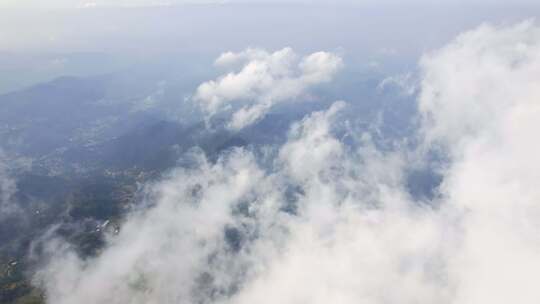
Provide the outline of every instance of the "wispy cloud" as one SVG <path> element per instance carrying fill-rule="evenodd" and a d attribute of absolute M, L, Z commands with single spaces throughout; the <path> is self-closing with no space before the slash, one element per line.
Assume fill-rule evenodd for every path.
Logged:
<path fill-rule="evenodd" d="M 400 90 L 402 94 L 411 96 L 415 94 L 419 88 L 418 80 L 415 77 L 411 72 L 407 72 L 409 73 L 400 74 L 387 77 L 380 82 L 378 86 L 378 90 L 384 90 L 390 87 L 395 87 Z"/>

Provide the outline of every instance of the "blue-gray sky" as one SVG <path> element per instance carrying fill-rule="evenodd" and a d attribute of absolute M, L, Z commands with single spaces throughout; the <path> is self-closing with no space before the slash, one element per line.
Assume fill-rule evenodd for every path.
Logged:
<path fill-rule="evenodd" d="M 32 0 L 4 0 L 0 3 L 0 7 L 13 8 L 70 8 L 101 7 L 105 6 L 114 7 L 151 6 L 196 4 L 220 4 L 243 3 L 278 3 L 282 4 L 293 3 L 316 4 L 318 3 L 333 4 L 339 3 L 344 4 L 386 4 L 399 5 L 416 3 L 419 4 L 469 4 L 473 3 L 489 5 L 498 4 L 507 4 L 509 1 L 499 0 L 471 0 L 467 1 L 463 0 L 409 0 L 405 1 L 391 0 L 376 1 L 372 0 L 339 0 L 335 1 L 325 0 L 253 0 L 249 1 L 243 0 L 52 0 L 48 1 Z M 528 3 L 533 4 L 537 1 L 531 0 L 519 0 L 512 3 Z"/>
<path fill-rule="evenodd" d="M 299 1 L 257 1 L 246 4 L 233 1 L 215 1 L 211 4 L 201 5 L 206 1 L 162 0 L 86 0 L 73 1 L 63 0 L 44 1 L 32 0 L 2 0 L 0 4 L 0 51 L 77 52 L 152 52 L 203 51 L 218 54 L 223 51 L 243 49 L 250 46 L 276 49 L 286 46 L 310 50 L 341 48 L 353 52 L 383 49 L 395 49 L 399 51 L 419 51 L 440 45 L 458 33 L 484 22 L 501 23 L 510 23 L 540 15 L 540 5 L 508 3 L 498 0 L 464 1 L 410 1 L 406 3 L 390 0 L 375 3 L 370 0 L 357 2 Z"/>

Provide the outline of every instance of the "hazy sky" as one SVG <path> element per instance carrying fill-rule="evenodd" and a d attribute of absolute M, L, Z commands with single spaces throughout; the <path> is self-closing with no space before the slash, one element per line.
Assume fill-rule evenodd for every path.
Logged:
<path fill-rule="evenodd" d="M 245 4 L 240 1 L 212 2 L 207 1 L 153 0 L 0 0 L 0 92 L 65 75 L 86 75 L 106 72 L 120 65 L 145 63 L 149 58 L 180 62 L 191 56 L 204 56 L 204 63 L 225 51 L 237 52 L 250 47 L 276 51 L 289 46 L 301 54 L 323 51 L 340 53 L 347 61 L 349 66 L 375 64 L 380 61 L 416 62 L 423 52 L 443 45 L 457 34 L 486 22 L 497 24 L 509 24 L 540 16 L 540 5 L 535 5 L 529 0 L 520 0 L 523 4 L 508 4 L 501 0 L 449 1 L 399 1 L 395 0 L 371 1 L 254 1 Z M 87 59 L 74 60 L 73 56 L 80 58 L 81 54 Z M 88 54 L 95 57 L 88 61 Z M 186 4 L 168 6 L 163 4 Z"/>
<path fill-rule="evenodd" d="M 290 3 L 299 3 L 312 4 L 319 3 L 334 4 L 338 3 L 345 4 L 383 4 L 403 5 L 415 3 L 424 4 L 468 4 L 475 3 L 488 5 L 495 4 L 507 4 L 509 1 L 499 0 L 471 0 L 467 1 L 461 0 L 409 0 L 405 1 L 393 0 L 384 0 L 380 1 L 370 0 L 360 0 L 356 1 L 352 0 L 280 0 L 253 0 L 249 1 L 243 0 L 52 0 L 48 1 L 34 0 L 4 0 L 0 3 L 0 7 L 15 8 L 27 7 L 40 8 L 77 8 L 84 7 L 107 6 L 125 7 L 136 6 L 151 6 L 172 5 L 195 4 L 207 4 L 211 3 L 218 4 L 243 3 L 279 3 L 283 4 Z M 520 0 L 511 2 L 514 4 L 519 3 L 528 3 L 533 4 L 537 1 L 531 0 Z"/>
<path fill-rule="evenodd" d="M 417 53 L 440 45 L 458 33 L 485 22 L 510 23 L 540 15 L 539 6 L 523 6 L 501 7 L 493 4 L 459 6 L 453 1 L 441 1 L 449 5 L 393 5 L 391 1 L 385 1 L 386 5 L 371 5 L 271 4 L 184 5 L 176 7 L 133 8 L 98 8 L 70 10 L 0 10 L 0 51 L 30 51 L 67 53 L 72 52 L 167 52 L 204 51 L 217 55 L 224 51 L 237 51 L 249 47 L 261 47 L 276 50 L 287 46 L 308 51 L 342 48 L 346 51 L 357 52 L 376 51 L 380 49 L 396 49 L 402 53 L 413 50 Z M 4 1 L 0 5 L 7 7 L 44 7 L 44 1 Z M 56 1 L 46 1 L 48 7 L 67 7 L 67 3 L 81 5 L 84 1 Z M 148 0 L 128 1 L 111 1 L 97 0 L 97 3 L 140 4 L 157 2 Z M 497 4 L 503 1 L 489 1 Z"/>

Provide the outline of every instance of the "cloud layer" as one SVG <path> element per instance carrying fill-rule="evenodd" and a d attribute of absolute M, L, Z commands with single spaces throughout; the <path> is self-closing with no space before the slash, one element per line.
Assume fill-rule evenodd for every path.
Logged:
<path fill-rule="evenodd" d="M 239 53 L 228 52 L 221 55 L 216 61 L 216 65 L 230 70 L 231 71 L 215 80 L 208 81 L 200 85 L 195 93 L 194 100 L 200 103 L 203 110 L 210 116 L 230 109 L 232 104 L 241 107 L 235 110 L 228 125 L 229 129 L 238 130 L 259 120 L 277 103 L 293 100 L 311 87 L 321 83 L 330 82 L 343 65 L 341 57 L 327 52 L 317 52 L 302 58 L 298 57 L 290 47 L 284 49 L 271 53 L 261 49 L 248 49 Z M 239 72 L 235 69 L 239 67 Z"/>
<path fill-rule="evenodd" d="M 395 150 L 379 151 L 371 142 L 368 134 L 351 134 L 357 144 L 347 146 L 333 131 L 346 107 L 344 102 L 336 102 L 326 111 L 313 113 L 292 126 L 287 142 L 279 148 L 270 168 L 261 165 L 254 153 L 240 149 L 223 156 L 217 163 L 211 163 L 198 153 L 192 153 L 193 169 L 178 169 L 148 190 L 148 208 L 131 214 L 118 236 L 111 237 L 109 246 L 95 259 L 81 260 L 65 245 L 53 246 L 51 262 L 35 277 L 46 290 L 49 303 L 262 303 L 534 303 L 540 298 L 540 292 L 536 286 L 540 275 L 540 189 L 540 144 L 535 139 L 535 132 L 540 129 L 540 72 L 540 29 L 530 22 L 502 28 L 485 25 L 461 35 L 443 48 L 426 55 L 420 65 L 422 78 L 419 101 L 422 131 L 419 135 L 422 149 L 409 151 L 396 144 Z M 240 82 L 247 90 L 225 90 L 222 85 L 259 66 L 249 67 L 252 62 L 266 62 L 262 74 L 278 84 L 291 68 L 290 49 L 271 54 L 253 50 L 238 54 L 223 54 L 217 64 L 241 64 L 243 71 L 210 83 L 202 98 L 209 101 L 209 111 L 220 109 L 225 101 L 237 97 L 282 96 L 272 89 L 283 85 L 265 86 L 247 79 Z M 433 201 L 415 201 L 407 191 L 405 184 L 406 172 L 413 160 L 422 159 L 432 148 L 447 155 L 449 162 L 440 170 L 444 181 Z M 321 79 L 321 74 L 307 67 L 313 62 L 328 62 L 327 54 L 306 57 L 298 67 L 302 75 L 291 79 Z"/>

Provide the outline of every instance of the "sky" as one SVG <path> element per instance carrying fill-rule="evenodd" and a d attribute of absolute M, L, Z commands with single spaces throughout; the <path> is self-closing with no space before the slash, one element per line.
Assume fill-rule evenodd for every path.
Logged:
<path fill-rule="evenodd" d="M 538 16 L 540 9 L 537 5 L 499 5 L 504 2 L 484 5 L 467 4 L 459 5 L 452 1 L 424 5 L 418 2 L 408 5 L 391 3 L 378 5 L 307 3 L 278 3 L 229 3 L 222 5 L 183 5 L 171 7 L 151 7 L 125 8 L 110 6 L 71 10 L 47 9 L 56 6 L 50 1 L 28 2 L 27 8 L 37 8 L 40 4 L 47 3 L 46 10 L 21 9 L 11 10 L 7 8 L 0 10 L 0 52 L 23 53 L 65 53 L 82 52 L 119 53 L 123 56 L 145 53 L 204 52 L 214 56 L 224 51 L 239 51 L 249 47 L 260 47 L 274 50 L 289 46 L 298 50 L 315 52 L 323 49 L 330 50 L 341 48 L 350 53 L 363 55 L 367 52 L 395 49 L 400 52 L 419 56 L 423 50 L 440 46 L 446 41 L 460 32 L 484 22 L 509 23 Z M 10 8 L 22 8 L 24 1 L 8 2 L 3 0 L 3 5 Z"/>
<path fill-rule="evenodd" d="M 10 1 L 2 0 L 0 6 L 0 92 L 7 92 L 64 75 L 85 76 L 100 73 L 109 73 L 123 68 L 143 65 L 156 60 L 181 62 L 188 58 L 194 62 L 207 63 L 223 52 L 240 52 L 247 48 L 263 48 L 271 53 L 289 46 L 301 55 L 320 51 L 337 52 L 347 58 L 350 67 L 370 64 L 376 66 L 383 62 L 412 66 L 425 51 L 439 47 L 460 33 L 485 22 L 509 24 L 540 16 L 540 5 L 491 1 L 487 4 L 471 3 L 462 4 L 451 1 L 398 3 L 391 1 L 376 4 L 309 2 L 257 2 L 241 3 L 229 2 L 221 4 L 136 7 L 129 8 L 112 5 L 72 8 L 75 4 L 79 6 L 83 2 L 69 1 Z M 121 2 L 106 1 L 111 4 Z"/>
<path fill-rule="evenodd" d="M 337 4 L 370 5 L 374 4 L 381 5 L 386 5 L 429 4 L 437 5 L 446 4 L 458 4 L 475 3 L 485 5 L 497 5 L 506 4 L 508 1 L 498 0 L 475 0 L 471 1 L 455 0 L 410 0 L 406 1 L 388 0 L 379 1 L 367 0 L 360 0 L 356 1 L 350 0 L 339 0 L 335 1 L 323 0 L 254 0 L 250 1 L 240 0 L 71 0 L 52 0 L 48 1 L 34 0 L 4 0 L 0 3 L 0 7 L 11 8 L 52 8 L 56 9 L 77 8 L 108 7 L 116 7 L 159 6 L 203 4 L 233 4 L 237 3 L 272 4 L 288 4 L 292 3 L 311 4 Z M 522 4 L 535 4 L 534 0 L 521 0 L 519 1 L 513 1 L 513 4 L 521 3 Z"/>

